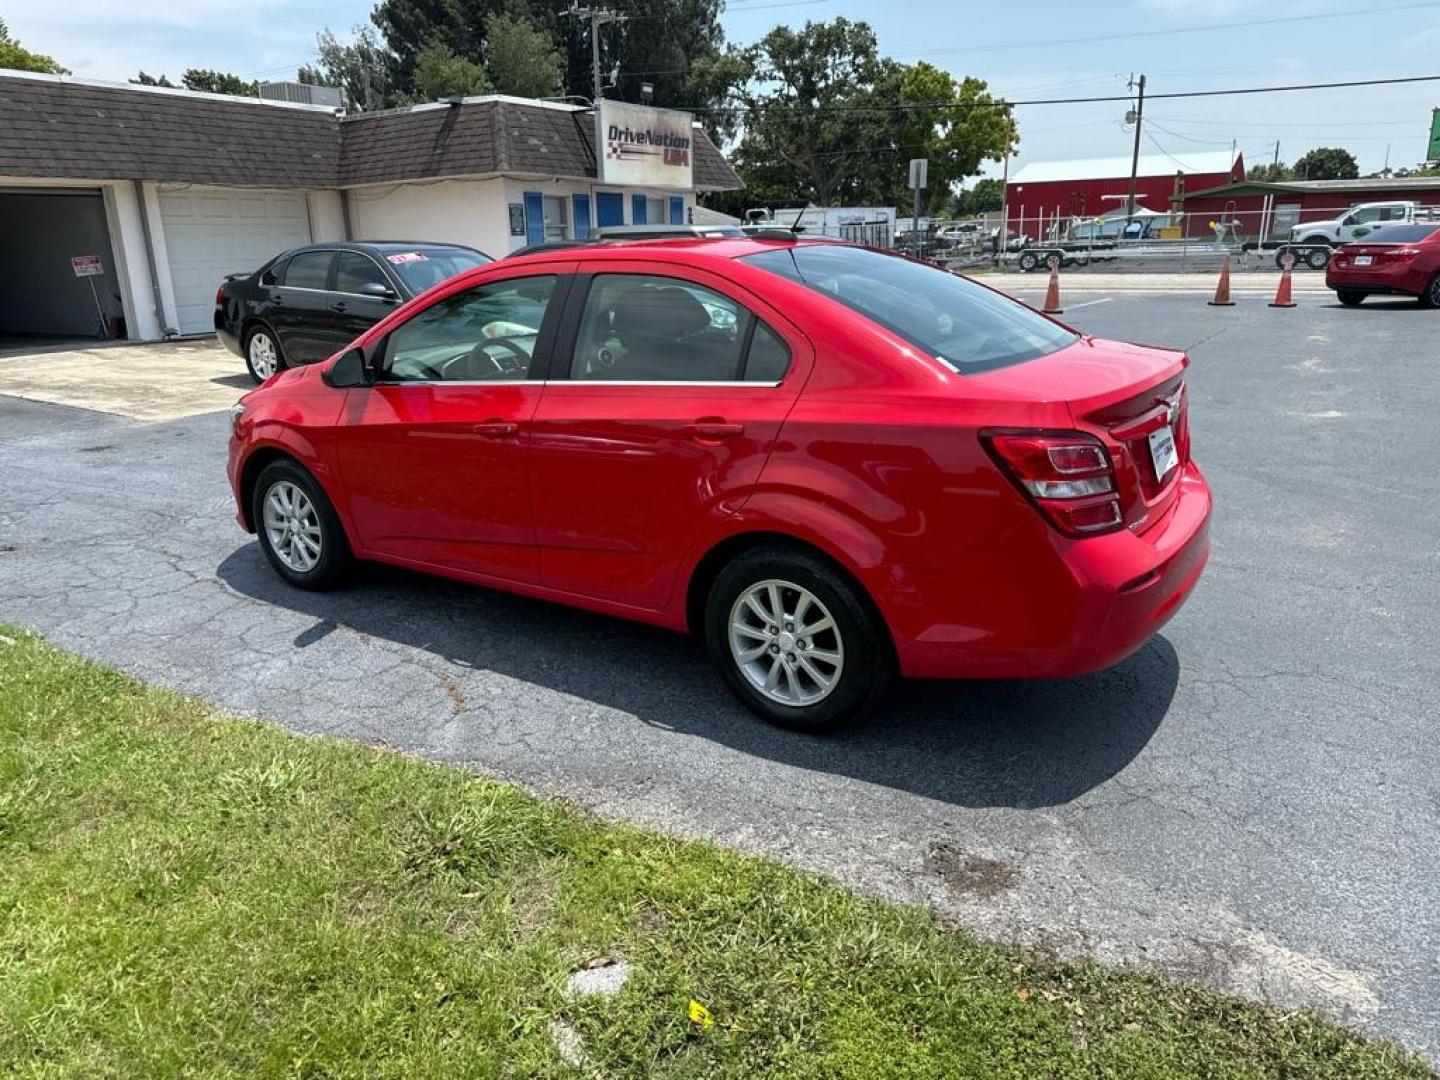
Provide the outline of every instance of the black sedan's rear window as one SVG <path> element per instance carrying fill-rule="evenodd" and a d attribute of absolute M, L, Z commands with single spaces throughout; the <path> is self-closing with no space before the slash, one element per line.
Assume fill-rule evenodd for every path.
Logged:
<path fill-rule="evenodd" d="M 1017 302 L 937 267 L 859 247 L 801 244 L 743 257 L 744 261 L 806 285 L 859 312 L 960 373 L 977 373 L 1023 362 L 1058 351 L 1075 342 L 1078 336 Z"/>
<path fill-rule="evenodd" d="M 1362 244 L 1416 243 L 1427 239 L 1440 228 L 1440 223 L 1426 223 L 1422 224 L 1403 224 L 1392 227 L 1386 226 L 1374 235 L 1354 242 Z"/>

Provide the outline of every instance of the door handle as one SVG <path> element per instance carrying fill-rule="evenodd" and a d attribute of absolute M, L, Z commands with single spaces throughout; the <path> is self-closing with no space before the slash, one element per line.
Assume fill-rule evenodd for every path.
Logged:
<path fill-rule="evenodd" d="M 342 313 L 346 310 L 347 306 L 346 301 L 338 301 L 330 304 L 331 310 Z"/>
<path fill-rule="evenodd" d="M 472 432 L 479 436 L 489 438 L 507 438 L 515 436 L 519 429 L 518 423 L 496 419 L 472 425 Z"/>
<path fill-rule="evenodd" d="M 272 292 L 269 297 L 271 302 L 278 305 L 283 303 L 283 295 L 278 292 Z"/>
<path fill-rule="evenodd" d="M 687 433 L 693 440 L 701 442 L 716 442 L 727 439 L 739 437 L 744 434 L 745 429 L 743 424 L 726 422 L 722 420 L 714 420 L 705 419 L 699 420 L 688 426 Z"/>

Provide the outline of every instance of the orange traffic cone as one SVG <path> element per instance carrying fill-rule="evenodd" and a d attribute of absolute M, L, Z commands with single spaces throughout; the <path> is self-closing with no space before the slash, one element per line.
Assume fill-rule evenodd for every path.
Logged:
<path fill-rule="evenodd" d="M 1287 254 L 1283 261 L 1281 277 L 1275 298 L 1268 306 L 1280 308 L 1289 308 L 1297 306 L 1292 297 L 1292 275 L 1293 257 Z"/>
<path fill-rule="evenodd" d="M 1060 314 L 1064 312 L 1060 302 L 1059 287 L 1059 261 L 1052 257 L 1050 261 L 1050 276 L 1046 295 L 1042 312 L 1048 314 Z"/>
<path fill-rule="evenodd" d="M 1214 297 L 1208 303 L 1212 306 L 1234 306 L 1234 302 L 1230 297 L 1230 284 L 1231 258 L 1227 255 L 1222 262 L 1219 279 Z"/>

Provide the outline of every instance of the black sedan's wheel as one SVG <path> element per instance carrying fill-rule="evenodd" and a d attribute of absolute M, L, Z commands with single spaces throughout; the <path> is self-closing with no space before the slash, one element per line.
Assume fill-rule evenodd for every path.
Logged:
<path fill-rule="evenodd" d="M 1419 300 L 1421 306 L 1429 308 L 1440 308 L 1440 273 L 1437 273 L 1430 281 L 1425 291 L 1420 295 Z"/>
<path fill-rule="evenodd" d="M 277 572 L 291 584 L 306 590 L 325 590 L 340 582 L 353 563 L 353 556 L 338 516 L 328 498 L 308 472 L 293 461 L 281 460 L 265 466 L 257 481 L 252 500 L 252 518 L 264 553 Z"/>
<path fill-rule="evenodd" d="M 766 547 L 743 553 L 721 571 L 709 592 L 705 618 L 708 647 L 727 684 L 750 709 L 773 724 L 805 732 L 820 732 L 863 713 L 877 701 L 894 677 L 895 666 L 889 638 L 876 613 L 857 585 L 823 560 L 801 550 Z"/>
<path fill-rule="evenodd" d="M 1342 305 L 1349 307 L 1359 306 L 1364 301 L 1366 294 L 1355 290 L 1342 290 L 1337 290 L 1337 298 Z"/>
<path fill-rule="evenodd" d="M 243 348 L 247 368 L 253 380 L 258 384 L 263 382 L 277 372 L 287 367 L 279 343 L 271 331 L 264 327 L 257 327 L 250 330 L 244 339 Z"/>

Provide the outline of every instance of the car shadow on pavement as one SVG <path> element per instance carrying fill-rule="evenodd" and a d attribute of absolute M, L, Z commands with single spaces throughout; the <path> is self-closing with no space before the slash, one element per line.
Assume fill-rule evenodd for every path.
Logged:
<path fill-rule="evenodd" d="M 423 651 L 463 668 L 498 673 L 630 714 L 651 727 L 697 736 L 734 749 L 801 768 L 838 774 L 967 807 L 1045 807 L 1069 802 L 1117 774 L 1144 749 L 1166 714 L 1178 683 L 1179 661 L 1171 643 L 1160 635 L 1133 657 L 1099 674 L 1072 680 L 899 683 L 870 717 L 836 734 L 820 737 L 794 734 L 762 723 L 737 703 L 712 668 L 703 645 L 688 636 L 614 618 L 382 566 L 366 565 L 349 588 L 327 593 L 304 593 L 279 580 L 254 542 L 235 550 L 217 569 L 218 576 L 237 593 L 317 619 L 294 639 L 298 649 L 320 641 L 340 626 Z"/>

